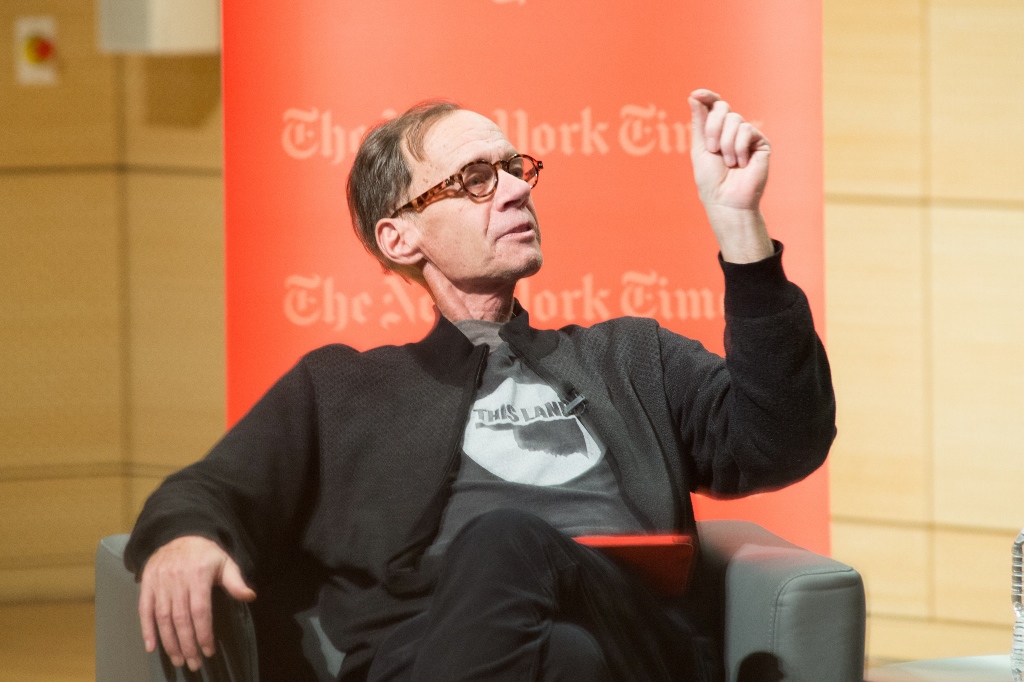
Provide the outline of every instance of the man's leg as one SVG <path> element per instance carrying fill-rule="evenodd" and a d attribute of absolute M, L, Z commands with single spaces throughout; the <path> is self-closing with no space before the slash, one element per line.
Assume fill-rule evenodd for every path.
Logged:
<path fill-rule="evenodd" d="M 610 682 L 607 664 L 600 646 L 592 634 L 579 625 L 563 622 L 555 622 L 540 653 L 541 657 L 539 680 L 543 682 Z M 412 679 L 412 671 L 422 639 L 426 633 L 426 614 L 421 614 L 404 623 L 389 636 L 381 646 L 374 658 L 369 677 L 370 682 L 407 682 Z"/>
<path fill-rule="evenodd" d="M 543 682 L 574 682 L 580 680 L 591 682 L 610 682 L 608 666 L 601 648 L 596 638 L 580 625 L 564 622 L 555 622 L 552 626 L 545 645 L 541 652 L 541 662 L 539 679 Z"/>
<path fill-rule="evenodd" d="M 607 669 L 610 680 L 668 680 L 694 674 L 689 626 L 668 612 L 640 583 L 598 552 L 579 545 L 534 516 L 511 510 L 499 510 L 474 519 L 456 538 L 445 555 L 429 611 L 403 627 L 381 648 L 381 669 L 386 659 L 394 659 L 396 643 L 406 656 L 415 651 L 410 680 L 541 680 L 545 671 L 559 679 L 595 680 L 595 670 Z M 588 638 L 573 630 L 551 634 L 559 621 L 578 626 Z M 370 679 L 403 679 L 378 676 L 376 663 Z M 575 647 L 573 652 L 562 651 L 565 646 Z M 561 656 L 568 662 L 556 663 Z"/>

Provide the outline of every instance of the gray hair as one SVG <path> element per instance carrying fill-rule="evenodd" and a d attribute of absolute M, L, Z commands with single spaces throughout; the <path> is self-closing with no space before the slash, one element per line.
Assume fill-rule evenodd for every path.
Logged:
<path fill-rule="evenodd" d="M 435 100 L 417 104 L 399 116 L 376 126 L 370 130 L 362 142 L 347 181 L 347 197 L 353 228 L 365 248 L 381 263 L 385 270 L 420 279 L 418 271 L 394 263 L 383 254 L 376 240 L 375 228 L 378 221 L 388 216 L 399 207 L 411 184 L 412 177 L 405 151 L 416 161 L 424 161 L 423 140 L 435 122 L 462 108 L 451 101 Z"/>

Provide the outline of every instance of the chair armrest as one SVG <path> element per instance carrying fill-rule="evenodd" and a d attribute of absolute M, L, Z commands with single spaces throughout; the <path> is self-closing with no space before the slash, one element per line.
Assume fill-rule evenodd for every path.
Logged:
<path fill-rule="evenodd" d="M 724 653 L 727 682 L 771 681 L 784 679 L 788 682 L 861 682 L 863 677 L 865 628 L 865 602 L 862 578 L 853 568 L 791 544 L 753 523 L 721 520 L 700 522 L 698 526 L 705 576 L 724 597 Z"/>
<path fill-rule="evenodd" d="M 124 680 L 149 680 L 153 682 L 258 682 L 258 671 L 255 632 L 251 615 L 247 606 L 232 599 L 219 589 L 214 589 L 213 600 L 214 629 L 217 653 L 205 661 L 199 673 L 190 673 L 187 668 L 175 669 L 161 648 L 158 653 L 148 654 L 145 650 L 137 615 L 139 588 L 132 573 L 123 566 L 123 555 L 128 535 L 116 535 L 104 538 L 97 549 L 95 569 L 96 682 L 120 682 Z"/>

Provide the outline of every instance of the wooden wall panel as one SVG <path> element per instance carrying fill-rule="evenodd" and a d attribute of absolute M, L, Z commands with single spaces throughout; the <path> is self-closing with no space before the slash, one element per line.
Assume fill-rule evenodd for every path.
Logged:
<path fill-rule="evenodd" d="M 830 456 L 832 514 L 841 517 L 924 521 L 930 518 L 929 461 L 926 432 L 925 341 L 924 209 L 917 207 L 828 203 L 826 207 L 826 298 L 829 351 L 837 397 L 838 436 Z"/>
<path fill-rule="evenodd" d="M 167 166 L 196 169 L 220 170 L 223 166 L 222 133 L 222 110 L 219 56 L 133 56 L 125 59 L 125 160 L 128 164 L 143 166 Z"/>
<path fill-rule="evenodd" d="M 922 617 L 930 615 L 930 562 L 931 554 L 929 533 L 926 529 L 894 526 L 882 524 L 864 524 L 834 520 L 832 527 L 833 535 L 833 557 L 858 569 L 864 579 L 869 611 L 872 616 L 879 614 Z"/>
<path fill-rule="evenodd" d="M 1007 633 L 1011 632 L 1014 618 L 1010 598 L 1010 583 L 1011 548 L 1017 533 L 1008 531 L 1001 533 L 984 533 L 973 531 L 937 530 L 935 536 L 935 559 L 934 566 L 936 593 L 936 616 L 941 619 L 973 622 L 1005 626 Z"/>
<path fill-rule="evenodd" d="M 922 116 L 923 66 L 922 6 L 920 0 L 861 0 L 857 2 L 825 2 L 824 7 L 825 36 L 824 85 L 826 191 L 830 193 L 906 196 L 919 196 L 923 190 L 923 120 Z"/>
<path fill-rule="evenodd" d="M 91 580 L 83 581 L 83 576 L 90 575 L 96 544 L 102 536 L 124 531 L 124 480 L 118 476 L 104 477 L 0 481 L 0 574 L 4 579 L 0 584 L 0 600 L 66 598 L 72 596 L 88 596 L 91 592 Z"/>
<path fill-rule="evenodd" d="M 867 635 L 867 649 L 871 658 L 886 660 L 913 660 L 984 655 L 1008 654 L 1010 645 L 1010 631 L 1004 627 L 970 624 L 953 621 L 939 621 L 881 615 L 873 615 L 869 620 Z"/>
<path fill-rule="evenodd" d="M 840 432 L 831 460 L 835 555 L 864 570 L 869 588 L 868 657 L 877 660 L 1005 653 L 1008 649 L 1008 542 L 1024 522 L 1019 501 L 1024 458 L 1018 432 L 1024 401 L 1024 277 L 1019 274 L 1024 248 L 1024 132 L 1019 124 L 1024 115 L 1024 6 L 1016 0 L 926 0 L 847 3 L 829 0 L 825 4 L 826 213 L 828 337 L 837 390 Z M 897 539 L 910 532 L 927 574 L 913 564 L 913 584 L 901 586 L 894 576 L 912 560 Z M 919 247 L 915 252 L 899 223 L 918 225 Z M 892 595 L 906 588 L 916 597 L 903 604 Z M 901 454 L 886 458 L 888 447 Z M 900 221 L 899 213 L 918 217 Z"/>
<path fill-rule="evenodd" d="M 117 148 L 115 94 L 117 72 L 112 58 L 98 53 L 95 48 L 95 2 L 91 0 L 4 0 L 0 5 L 0 42 L 3 58 L 0 74 L 0 167 L 49 166 L 60 164 L 109 164 L 115 161 Z M 16 16 L 54 16 L 57 21 L 57 51 L 59 62 L 59 84 L 49 87 L 20 85 L 16 83 L 13 61 L 14 23 Z"/>
<path fill-rule="evenodd" d="M 1017 530 L 1024 523 L 1019 482 L 1024 479 L 1024 443 L 1019 428 L 1024 410 L 1024 261 L 1024 210 L 935 208 L 932 213 L 933 247 L 933 317 L 935 441 L 935 519 L 941 523 Z"/>
<path fill-rule="evenodd" d="M 90 561 L 96 545 L 94 540 L 120 530 L 123 493 L 120 477 L 91 478 L 0 481 L 0 559 L 6 566 L 15 561 L 29 561 L 41 563 L 70 563 L 83 558 Z"/>
<path fill-rule="evenodd" d="M 130 237 L 130 264 L 132 396 L 131 428 L 134 463 L 177 468 L 200 458 L 223 433 L 225 423 L 224 400 L 224 335 L 222 182 L 220 178 L 133 173 L 128 182 L 127 202 Z"/>
<path fill-rule="evenodd" d="M 27 174 L 0 174 L 0 330 L 0 386 L 0 480 L 6 467 L 31 468 L 118 462 L 121 456 L 120 247 L 116 176 L 111 173 L 65 174 Z"/>
<path fill-rule="evenodd" d="M 1021 125 L 1024 115 L 1024 5 L 1018 0 L 933 0 L 931 8 L 931 100 L 933 135 L 932 170 L 933 191 L 936 196 L 1024 201 L 1024 129 Z"/>
<path fill-rule="evenodd" d="M 51 602 L 90 599 L 94 596 L 94 567 L 92 559 L 83 558 L 76 563 L 65 565 L 39 565 L 28 563 L 22 567 L 0 567 L 0 604 Z"/>
<path fill-rule="evenodd" d="M 76 603 L 58 604 L 9 604 L 0 606 L 0 659 L 3 663 L 0 679 L 4 682 L 77 682 L 95 679 L 94 628 L 95 609 L 91 602 L 80 601 Z"/>

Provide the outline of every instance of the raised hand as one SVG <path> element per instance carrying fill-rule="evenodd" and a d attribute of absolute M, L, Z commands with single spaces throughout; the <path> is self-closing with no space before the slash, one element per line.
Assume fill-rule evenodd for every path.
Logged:
<path fill-rule="evenodd" d="M 689 98 L 692 116 L 691 158 L 698 191 L 725 260 L 740 263 L 760 260 L 772 254 L 774 248 L 768 236 L 760 210 L 760 200 L 766 186 L 771 148 L 768 139 L 756 128 L 730 109 L 728 104 L 711 90 L 699 89 L 692 92 Z"/>
<path fill-rule="evenodd" d="M 139 612 L 144 643 L 147 651 L 155 652 L 158 633 L 165 650 L 173 665 L 179 667 L 185 664 L 195 672 L 201 667 L 202 656 L 211 657 L 215 652 L 211 600 L 212 587 L 219 584 L 235 599 L 248 602 L 255 599 L 256 593 L 245 583 L 238 566 L 218 544 L 204 537 L 184 536 L 173 540 L 164 545 L 149 558 L 142 573 Z"/>

